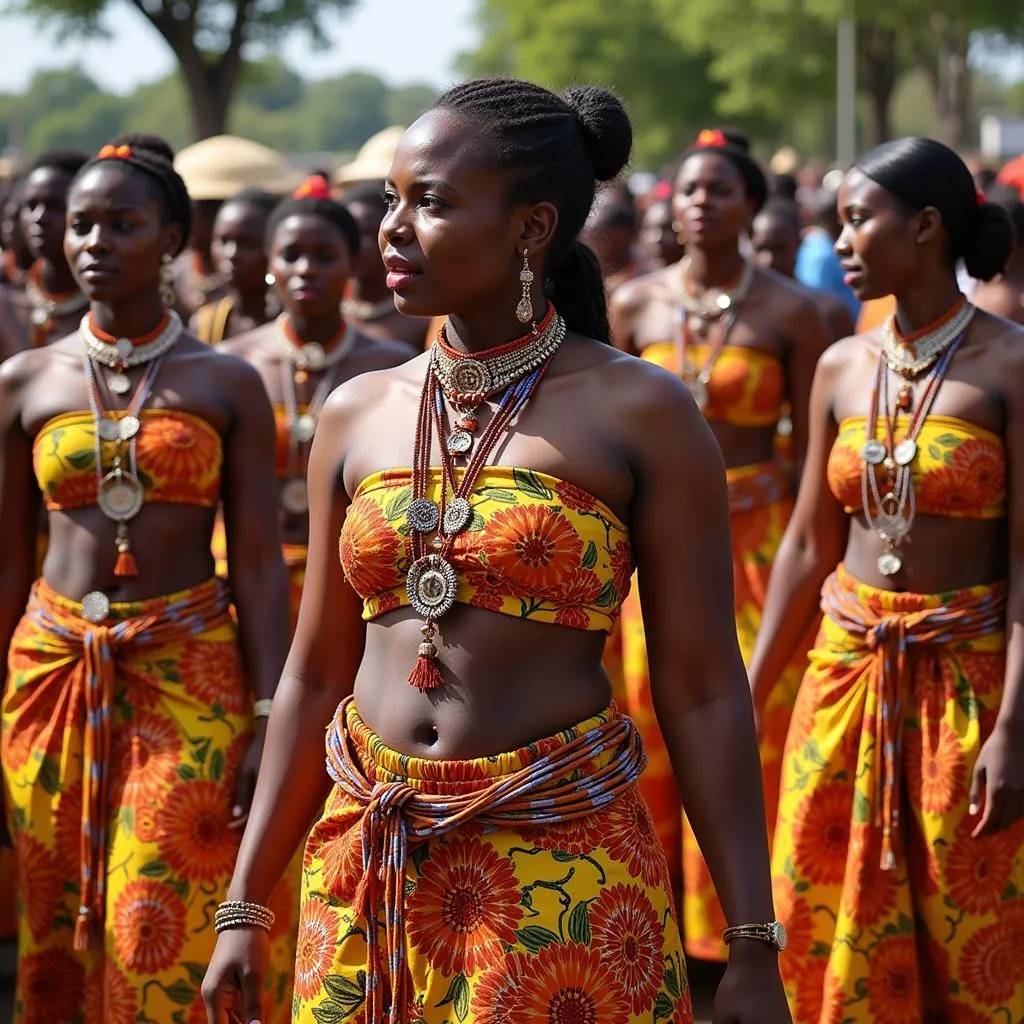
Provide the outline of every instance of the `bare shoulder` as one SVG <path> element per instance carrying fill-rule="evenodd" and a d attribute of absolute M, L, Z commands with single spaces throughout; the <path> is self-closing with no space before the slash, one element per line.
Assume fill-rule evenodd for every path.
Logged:
<path fill-rule="evenodd" d="M 982 310 L 977 310 L 972 327 L 977 333 L 978 340 L 984 344 L 985 360 L 997 366 L 1000 379 L 1006 380 L 1005 374 L 1010 374 L 1015 387 L 1019 384 L 1024 373 L 1024 327 L 1008 319 Z"/>
<path fill-rule="evenodd" d="M 373 411 L 394 392 L 407 390 L 410 385 L 421 386 L 424 379 L 429 353 L 424 353 L 394 365 L 373 369 L 345 381 L 333 390 L 325 405 L 321 416 L 332 422 L 339 418 L 351 423 L 362 414 Z"/>
<path fill-rule="evenodd" d="M 640 309 L 654 297 L 670 294 L 673 290 L 672 275 L 679 272 L 674 265 L 643 274 L 629 280 L 616 288 L 610 300 L 610 305 L 613 311 L 620 314 L 627 315 Z"/>
<path fill-rule="evenodd" d="M 368 365 L 368 372 L 377 369 L 385 369 L 406 363 L 420 354 L 414 351 L 410 345 L 397 339 L 382 339 L 373 337 L 361 330 L 356 330 L 357 338 L 353 354 Z"/>
<path fill-rule="evenodd" d="M 210 350 L 217 353 L 237 356 L 244 359 L 251 359 L 255 352 L 264 347 L 270 337 L 272 325 L 262 325 L 249 331 L 244 332 L 222 342 Z"/>
<path fill-rule="evenodd" d="M 812 291 L 796 281 L 786 277 L 769 268 L 759 267 L 756 272 L 758 276 L 771 290 L 770 294 L 773 312 L 779 316 L 798 323 L 808 316 L 821 319 L 821 307 Z"/>

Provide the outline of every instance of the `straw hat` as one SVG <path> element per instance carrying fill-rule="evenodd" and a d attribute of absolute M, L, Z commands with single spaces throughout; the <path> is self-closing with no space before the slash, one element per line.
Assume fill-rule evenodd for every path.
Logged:
<path fill-rule="evenodd" d="M 773 155 L 770 161 L 770 170 L 776 174 L 794 174 L 800 168 L 800 156 L 792 146 L 784 146 Z"/>
<path fill-rule="evenodd" d="M 289 193 L 301 183 L 303 175 L 291 166 L 279 152 L 247 139 L 226 134 L 205 139 L 179 151 L 174 164 L 175 168 L 184 180 L 192 198 L 196 200 L 225 200 L 248 188 L 258 188 L 280 196 Z"/>
<path fill-rule="evenodd" d="M 341 186 L 353 184 L 357 182 L 384 180 L 390 172 L 396 149 L 406 129 L 401 126 L 391 126 L 374 135 L 364 143 L 352 162 L 343 166 L 336 172 L 335 183 Z"/>

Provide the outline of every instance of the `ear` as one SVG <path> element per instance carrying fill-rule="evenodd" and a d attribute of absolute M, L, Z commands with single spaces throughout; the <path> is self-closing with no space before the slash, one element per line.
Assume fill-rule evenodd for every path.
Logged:
<path fill-rule="evenodd" d="M 558 224 L 558 211 L 551 202 L 543 202 L 523 208 L 521 226 L 517 242 L 521 250 L 525 249 L 532 253 L 540 254 L 546 252 L 550 246 Z"/>
<path fill-rule="evenodd" d="M 918 223 L 916 235 L 916 243 L 921 244 L 929 243 L 938 237 L 942 229 L 943 224 L 941 215 L 935 207 L 925 207 L 918 215 Z"/>

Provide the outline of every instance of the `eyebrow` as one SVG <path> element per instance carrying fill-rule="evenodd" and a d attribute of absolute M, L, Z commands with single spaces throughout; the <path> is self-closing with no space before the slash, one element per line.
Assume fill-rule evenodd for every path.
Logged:
<path fill-rule="evenodd" d="M 457 189 L 449 183 L 440 179 L 417 179 L 413 182 L 413 186 L 424 190 L 435 189 L 458 193 Z M 394 188 L 395 183 L 392 178 L 388 178 L 384 180 L 386 187 Z"/>

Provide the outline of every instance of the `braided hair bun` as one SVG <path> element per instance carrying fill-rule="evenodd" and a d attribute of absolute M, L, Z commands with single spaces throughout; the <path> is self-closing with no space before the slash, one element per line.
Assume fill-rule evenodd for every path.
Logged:
<path fill-rule="evenodd" d="M 579 122 L 583 135 L 585 147 L 594 165 L 596 180 L 602 182 L 610 181 L 617 177 L 627 165 L 631 153 L 633 137 L 632 127 L 628 115 L 620 98 L 608 90 L 597 86 L 573 86 L 564 92 L 563 97 Z"/>

